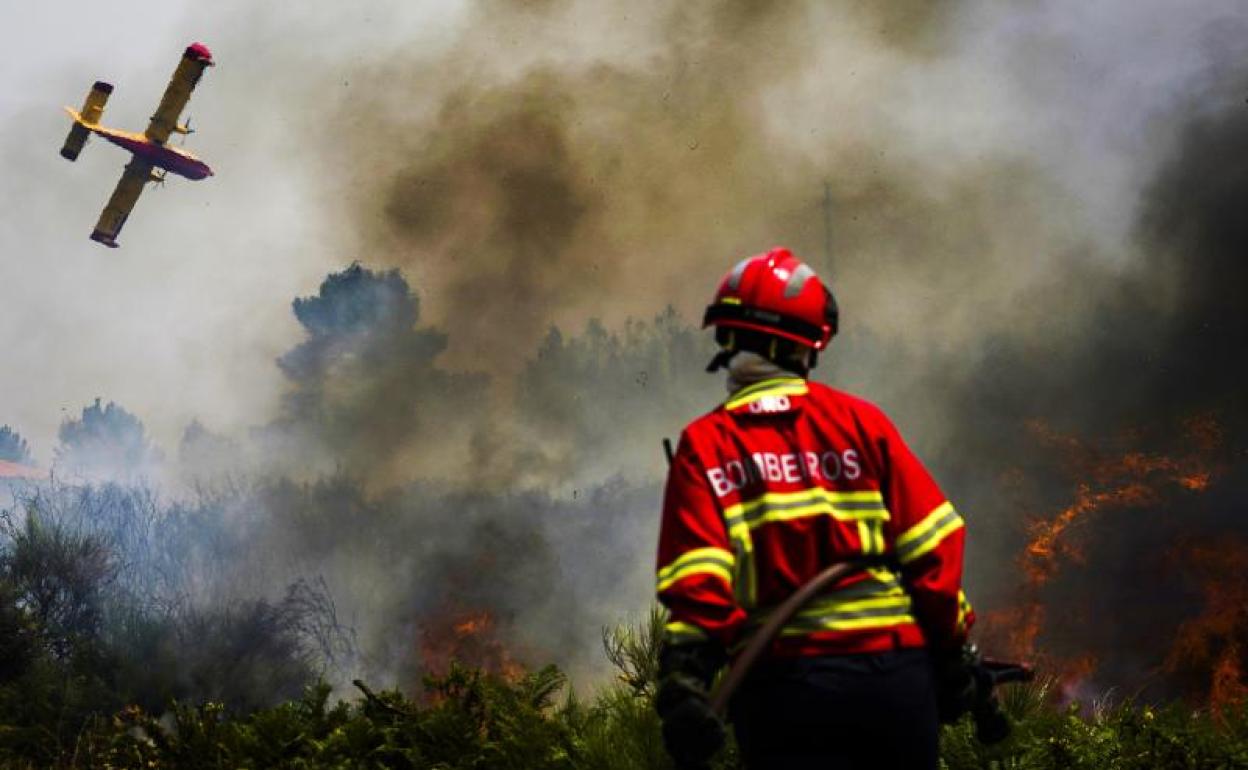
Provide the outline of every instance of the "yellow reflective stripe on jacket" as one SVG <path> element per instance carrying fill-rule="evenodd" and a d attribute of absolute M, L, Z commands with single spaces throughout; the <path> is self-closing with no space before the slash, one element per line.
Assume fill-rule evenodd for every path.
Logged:
<path fill-rule="evenodd" d="M 886 627 L 915 622 L 911 611 L 912 600 L 896 573 L 883 569 L 871 569 L 868 578 L 816 600 L 799 612 L 781 633 L 790 636 L 828 630 L 836 631 Z"/>
<path fill-rule="evenodd" d="M 732 410 L 745 406 L 765 396 L 796 395 L 806 395 L 809 391 L 806 381 L 802 378 L 792 377 L 784 377 L 761 381 L 742 388 L 733 393 L 725 404 L 725 409 Z"/>
<path fill-rule="evenodd" d="M 781 632 L 781 636 L 797 636 L 824 631 L 844 631 L 891 627 L 916 622 L 911 610 L 911 601 L 909 596 L 869 600 L 835 605 L 816 604 L 794 618 Z"/>
<path fill-rule="evenodd" d="M 709 638 L 705 631 L 695 625 L 678 621 L 669 621 L 664 628 L 664 639 L 669 644 L 685 644 L 703 641 Z"/>
<path fill-rule="evenodd" d="M 915 560 L 935 549 L 947 535 L 963 526 L 963 521 L 948 501 L 938 506 L 918 523 L 899 536 L 896 543 L 897 559 L 904 564 Z"/>
<path fill-rule="evenodd" d="M 768 523 L 828 514 L 841 521 L 889 520 L 890 515 L 879 490 L 840 492 L 831 491 L 818 487 L 794 492 L 782 493 L 778 492 L 766 493 L 756 498 L 729 506 L 724 511 L 724 517 L 730 533 L 737 529 L 745 528 L 751 530 Z"/>
<path fill-rule="evenodd" d="M 781 636 L 799 636 L 822 631 L 841 631 L 888 627 L 915 622 L 911 609 L 912 601 L 897 575 L 885 569 L 869 569 L 867 578 L 813 601 L 797 613 L 781 631 Z M 766 619 L 767 611 L 752 612 L 749 624 L 758 625 Z"/>
<path fill-rule="evenodd" d="M 734 548 L 735 561 L 732 584 L 734 589 L 734 595 L 739 605 L 748 610 L 757 604 L 757 572 L 755 568 L 752 540 L 748 529 L 741 528 L 736 531 L 729 530 L 729 536 Z"/>
<path fill-rule="evenodd" d="M 681 555 L 667 566 L 659 570 L 657 576 L 657 591 L 661 592 L 683 578 L 698 574 L 709 574 L 718 576 L 730 585 L 733 581 L 732 574 L 735 559 L 732 553 L 724 549 L 713 547 L 693 549 Z"/>
<path fill-rule="evenodd" d="M 777 387 L 786 387 L 806 384 L 804 379 L 794 376 L 783 376 L 764 380 L 744 386 L 735 391 L 730 395 L 729 400 L 755 395 L 761 392 Z"/>
<path fill-rule="evenodd" d="M 958 598 L 958 610 L 956 624 L 957 632 L 964 633 L 968 630 L 966 624 L 967 619 L 972 610 L 972 606 L 963 590 L 959 589 Z"/>
<path fill-rule="evenodd" d="M 787 493 L 773 492 L 724 508 L 724 519 L 736 557 L 733 585 L 737 602 L 747 610 L 757 605 L 757 581 L 751 531 L 764 524 L 821 515 L 830 515 L 839 521 L 856 522 L 865 554 L 882 554 L 885 550 L 883 523 L 891 518 L 881 492 L 876 490 L 834 492 L 819 487 Z"/>

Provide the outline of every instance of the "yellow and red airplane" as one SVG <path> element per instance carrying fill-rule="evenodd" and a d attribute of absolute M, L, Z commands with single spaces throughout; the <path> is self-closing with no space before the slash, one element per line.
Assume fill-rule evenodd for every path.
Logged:
<path fill-rule="evenodd" d="M 171 133 L 192 134 L 190 127 L 176 122 L 206 68 L 214 65 L 209 49 L 200 42 L 187 47 L 145 132 L 141 134 L 104 127 L 98 123 L 114 86 L 101 81 L 95 82 L 80 111 L 65 107 L 74 122 L 60 152 L 68 160 L 75 161 L 92 132 L 130 152 L 133 157 L 127 165 L 90 238 L 114 249 L 118 246 L 116 239 L 147 182 L 163 182 L 168 171 L 195 181 L 213 174 L 207 164 L 187 151 L 166 144 Z"/>

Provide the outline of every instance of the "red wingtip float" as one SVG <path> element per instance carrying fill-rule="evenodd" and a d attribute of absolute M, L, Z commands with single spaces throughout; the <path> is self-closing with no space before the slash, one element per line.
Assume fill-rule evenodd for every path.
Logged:
<path fill-rule="evenodd" d="M 187 47 L 184 56 L 194 58 L 208 66 L 214 66 L 211 53 L 206 45 L 202 43 L 196 42 Z"/>
<path fill-rule="evenodd" d="M 162 183 L 169 172 L 193 180 L 199 180 L 214 174 L 207 164 L 182 148 L 168 145 L 167 140 L 172 133 L 187 135 L 193 132 L 191 127 L 176 122 L 206 68 L 215 65 L 210 51 L 204 44 L 196 42 L 187 47 L 145 132 L 141 134 L 109 128 L 99 124 L 104 108 L 113 90 L 112 84 L 101 81 L 94 83 L 80 111 L 65 107 L 74 121 L 60 154 L 71 162 L 77 158 L 90 135 L 94 133 L 131 153 L 133 157 L 127 165 L 90 238 L 112 248 L 119 246 L 116 239 L 147 182 Z"/>

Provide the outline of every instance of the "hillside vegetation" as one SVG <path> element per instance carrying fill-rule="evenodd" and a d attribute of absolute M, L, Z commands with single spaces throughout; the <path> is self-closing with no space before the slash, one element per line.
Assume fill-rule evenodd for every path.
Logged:
<path fill-rule="evenodd" d="M 660 614 L 635 627 L 621 626 L 604 634 L 604 650 L 618 673 L 613 682 L 590 697 L 577 697 L 556 667 L 503 675 L 454 663 L 444 674 L 426 677 L 421 693 L 377 692 L 357 680 L 358 698 L 334 699 L 326 683 L 311 684 L 300 697 L 266 708 L 228 707 L 221 702 L 173 703 L 155 709 L 129 704 L 104 712 L 104 704 L 116 705 L 128 686 L 107 663 L 107 647 L 76 637 L 67 656 L 36 650 L 44 619 L 12 605 L 12 585 L 7 585 L 3 632 L 7 681 L 0 688 L 0 764 L 17 768 L 388 768 L 549 770 L 663 770 L 672 767 L 663 750 L 652 702 Z M 1002 702 L 1017 726 L 1011 738 L 995 748 L 978 745 L 969 718 L 944 730 L 941 763 L 948 768 L 1089 768 L 1248 768 L 1248 711 L 1242 705 L 1215 713 L 1174 704 L 1164 708 L 1127 703 L 1054 705 L 1049 683 L 1042 682 L 1009 688 Z M 740 767 L 731 745 L 715 761 L 716 770 Z M 25 661 L 16 677 L 11 661 Z"/>

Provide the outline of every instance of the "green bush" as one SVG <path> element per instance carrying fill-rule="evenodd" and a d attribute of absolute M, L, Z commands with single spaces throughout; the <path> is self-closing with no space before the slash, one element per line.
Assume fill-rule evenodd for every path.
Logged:
<path fill-rule="evenodd" d="M 560 703 L 556 696 L 565 684 L 562 674 L 550 667 L 513 680 L 454 665 L 446 676 L 428 678 L 419 702 L 394 691 L 375 693 L 360 683 L 362 699 L 330 705 L 327 685 L 312 686 L 302 698 L 271 708 L 232 716 L 218 704 L 177 705 L 162 719 L 132 708 L 94 721 L 75 743 L 73 755 L 60 757 L 64 767 L 121 768 L 428 768 L 432 770 L 505 769 L 670 770 L 649 697 L 620 682 L 583 703 L 568 695 Z M 1006 705 L 1017 726 L 1009 741 L 991 748 L 976 744 L 969 719 L 945 729 L 942 739 L 942 767 L 1011 770 L 1248 768 L 1248 714 L 1241 708 L 1217 718 L 1207 712 L 1174 706 L 1160 709 L 1124 704 L 1082 712 L 1078 705 L 1053 707 L 1044 683 L 1019 687 Z M 740 767 L 730 747 L 716 762 L 717 770 Z M 19 763 L 24 758 L 12 753 L 4 758 Z"/>
<path fill-rule="evenodd" d="M 602 646 L 617 675 L 593 694 L 577 695 L 554 666 L 510 678 L 455 664 L 443 675 L 424 678 L 422 693 L 376 692 L 357 680 L 359 698 L 331 702 L 331 687 L 318 683 L 274 706 L 247 693 L 277 692 L 311 673 L 291 631 L 316 615 L 307 608 L 321 601 L 309 586 L 295 586 L 283 602 L 241 605 L 222 616 L 190 616 L 175 623 L 130 605 L 117 609 L 117 596 L 107 590 L 115 570 L 96 536 L 33 516 L 4 530 L 9 540 L 0 557 L 0 767 L 117 768 L 400 768 L 447 770 L 673 770 L 663 748 L 653 701 L 663 614 L 655 609 L 640 623 L 606 630 Z M 1248 768 L 1248 708 L 1241 704 L 1215 712 L 1173 704 L 1160 708 L 1131 702 L 1055 705 L 1052 684 L 1043 681 L 1004 689 L 1001 703 L 1016 725 L 1012 737 L 998 747 L 977 743 L 970 718 L 943 730 L 941 765 L 949 770 L 1177 769 Z M 740 764 L 731 743 L 714 762 L 714 770 L 731 770 Z M 181 664 L 191 683 L 161 679 Z M 178 693 L 220 692 L 220 697 L 176 699 Z M 195 651 L 183 643 L 184 634 L 195 635 Z M 241 691 L 232 681 L 241 678 L 252 682 Z"/>

